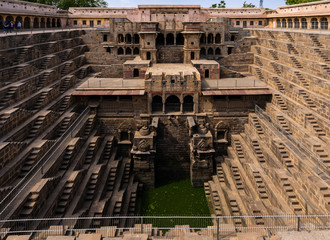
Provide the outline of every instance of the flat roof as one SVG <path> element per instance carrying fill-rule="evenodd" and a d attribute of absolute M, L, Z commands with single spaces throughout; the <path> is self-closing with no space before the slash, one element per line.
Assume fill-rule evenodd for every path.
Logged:
<path fill-rule="evenodd" d="M 143 60 L 139 57 L 137 57 L 133 60 L 127 60 L 125 63 L 124 61 L 124 65 L 128 65 L 141 64 L 149 65 L 151 61 L 149 60 Z"/>
<path fill-rule="evenodd" d="M 202 81 L 202 90 L 209 90 L 224 89 L 228 90 L 235 89 L 233 90 L 242 89 L 268 89 L 267 84 L 254 77 L 246 77 L 244 78 L 232 78 L 212 79 L 206 79 Z"/>
<path fill-rule="evenodd" d="M 199 60 L 191 60 L 192 64 L 196 65 L 195 64 L 211 65 L 219 65 L 219 64 L 218 62 L 214 60 L 201 59 Z"/>
<path fill-rule="evenodd" d="M 145 86 L 144 79 L 134 79 L 112 78 L 100 78 L 90 77 L 81 84 L 76 88 L 76 91 L 87 91 L 108 90 L 140 90 L 145 89 Z"/>
<path fill-rule="evenodd" d="M 247 89 L 245 90 L 218 90 L 206 91 L 202 91 L 202 94 L 206 96 L 219 95 L 270 95 L 273 93 L 269 90 L 265 89 L 264 90 L 260 89 Z"/>
<path fill-rule="evenodd" d="M 198 70 L 193 66 L 190 64 L 184 64 L 172 63 L 174 64 L 168 63 L 170 64 L 154 64 L 150 67 L 147 69 L 146 74 L 150 73 L 151 71 L 152 75 L 162 75 L 163 71 L 164 73 L 165 71 L 166 75 L 179 75 L 181 71 L 185 75 L 193 75 L 194 71 L 195 72 L 199 74 Z"/>

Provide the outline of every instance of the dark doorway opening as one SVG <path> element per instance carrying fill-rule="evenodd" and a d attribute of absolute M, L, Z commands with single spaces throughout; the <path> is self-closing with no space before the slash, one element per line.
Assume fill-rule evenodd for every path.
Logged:
<path fill-rule="evenodd" d="M 152 102 L 152 112 L 162 112 L 163 110 L 163 106 L 162 97 L 158 96 L 154 96 Z"/>
<path fill-rule="evenodd" d="M 167 34 L 166 39 L 166 45 L 174 45 L 174 35 L 172 33 L 168 33 L 170 34 Z"/>
<path fill-rule="evenodd" d="M 186 112 L 193 112 L 194 103 L 193 102 L 193 97 L 189 95 L 188 95 L 184 97 L 183 107 L 183 111 Z"/>
<path fill-rule="evenodd" d="M 171 112 L 180 112 L 180 101 L 178 97 L 174 95 L 169 96 L 166 100 L 165 107 L 165 109 L 166 113 Z"/>
<path fill-rule="evenodd" d="M 139 77 L 139 69 L 134 69 L 133 74 L 134 77 Z"/>

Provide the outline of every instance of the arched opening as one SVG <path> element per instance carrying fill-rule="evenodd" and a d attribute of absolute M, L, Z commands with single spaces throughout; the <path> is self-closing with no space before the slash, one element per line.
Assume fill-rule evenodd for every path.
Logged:
<path fill-rule="evenodd" d="M 50 28 L 51 26 L 51 22 L 49 18 L 47 18 L 46 25 L 47 28 Z"/>
<path fill-rule="evenodd" d="M 24 27 L 25 29 L 30 28 L 31 24 L 30 22 L 31 22 L 30 18 L 29 17 L 25 17 L 24 22 Z"/>
<path fill-rule="evenodd" d="M 118 47 L 117 54 L 118 55 L 123 55 L 124 53 L 124 51 L 122 47 L 120 47 L 119 49 Z"/>
<path fill-rule="evenodd" d="M 55 19 L 52 19 L 52 26 L 53 28 L 56 27 L 56 23 Z"/>
<path fill-rule="evenodd" d="M 311 29 L 318 29 L 318 22 L 317 18 L 312 18 L 311 23 Z"/>
<path fill-rule="evenodd" d="M 320 28 L 323 30 L 327 30 L 328 28 L 328 23 L 327 18 L 321 18 L 320 23 Z"/>
<path fill-rule="evenodd" d="M 215 55 L 221 55 L 221 51 L 220 48 L 216 48 L 215 53 Z"/>
<path fill-rule="evenodd" d="M 39 22 L 37 17 L 35 17 L 33 23 L 33 28 L 39 28 Z"/>
<path fill-rule="evenodd" d="M 210 69 L 206 69 L 205 72 L 205 78 L 209 78 L 210 77 L 209 70 Z"/>
<path fill-rule="evenodd" d="M 183 111 L 186 112 L 193 112 L 194 103 L 193 102 L 193 97 L 189 95 L 188 95 L 184 97 L 183 104 Z"/>
<path fill-rule="evenodd" d="M 3 28 L 4 21 L 2 16 L 0 16 L 0 29 L 4 29 Z"/>
<path fill-rule="evenodd" d="M 176 45 L 184 45 L 184 37 L 182 33 L 178 33 L 176 39 Z"/>
<path fill-rule="evenodd" d="M 8 22 L 14 21 L 14 20 L 13 16 L 7 16 L 6 19 L 7 23 Z"/>
<path fill-rule="evenodd" d="M 139 44 L 140 42 L 140 38 L 138 34 L 134 34 L 133 38 L 134 44 Z"/>
<path fill-rule="evenodd" d="M 195 53 L 193 52 L 191 52 L 191 60 L 194 60 L 195 58 Z"/>
<path fill-rule="evenodd" d="M 23 21 L 23 20 L 21 16 L 17 16 L 15 22 L 15 24 L 16 28 L 19 21 L 21 24 L 21 28 L 23 24 L 22 25 Z"/>
<path fill-rule="evenodd" d="M 152 112 L 162 112 L 163 110 L 163 106 L 162 97 L 158 96 L 154 96 L 152 100 Z"/>
<path fill-rule="evenodd" d="M 118 43 L 120 43 L 124 42 L 124 36 L 122 34 L 118 34 Z"/>
<path fill-rule="evenodd" d="M 277 19 L 276 22 L 276 26 L 277 28 L 281 28 L 281 23 L 280 19 Z"/>
<path fill-rule="evenodd" d="M 40 23 L 40 28 L 45 28 L 46 26 L 45 18 L 41 18 Z"/>
<path fill-rule="evenodd" d="M 293 28 L 293 24 L 292 19 L 288 19 L 288 28 Z"/>
<path fill-rule="evenodd" d="M 161 33 L 160 32 L 157 36 L 156 40 L 156 44 L 157 46 L 161 46 L 164 45 L 164 35 Z"/>
<path fill-rule="evenodd" d="M 298 18 L 295 18 L 294 21 L 294 28 L 298 28 L 296 29 L 300 28 L 300 23 Z"/>
<path fill-rule="evenodd" d="M 233 47 L 228 47 L 228 55 L 232 54 Z"/>
<path fill-rule="evenodd" d="M 166 45 L 174 45 L 174 35 L 172 33 L 168 33 L 170 34 L 167 34 L 166 39 Z"/>
<path fill-rule="evenodd" d="M 207 54 L 210 55 L 214 55 L 214 53 L 213 48 L 209 48 Z"/>
<path fill-rule="evenodd" d="M 57 27 L 61 27 L 61 23 L 60 19 L 57 19 Z"/>
<path fill-rule="evenodd" d="M 205 48 L 201 48 L 200 53 L 201 56 L 205 56 L 206 54 L 206 49 Z"/>
<path fill-rule="evenodd" d="M 134 56 L 135 55 L 139 55 L 139 48 L 137 47 L 135 47 L 133 51 Z"/>
<path fill-rule="evenodd" d="M 306 18 L 303 18 L 301 21 L 301 28 L 303 29 L 307 29 L 307 22 Z"/>
<path fill-rule="evenodd" d="M 125 37 L 126 43 L 131 43 L 132 42 L 132 38 L 130 34 L 126 34 Z"/>
<path fill-rule="evenodd" d="M 128 55 L 131 55 L 132 53 L 132 52 L 131 48 L 127 47 L 125 52 L 127 56 Z"/>
<path fill-rule="evenodd" d="M 234 41 L 235 41 L 235 35 L 231 35 L 231 39 L 229 40 Z"/>
<path fill-rule="evenodd" d="M 206 42 L 206 35 L 203 33 L 200 38 L 200 44 L 205 44 Z"/>
<path fill-rule="evenodd" d="M 147 52 L 147 57 L 146 55 L 147 59 L 147 60 L 151 60 L 151 53 L 149 52 Z"/>
<path fill-rule="evenodd" d="M 286 19 L 282 19 L 282 28 L 286 28 L 287 26 L 287 24 Z"/>
<path fill-rule="evenodd" d="M 211 44 L 213 43 L 214 38 L 212 33 L 211 33 L 209 34 L 208 35 L 208 43 Z"/>
<path fill-rule="evenodd" d="M 218 34 L 216 34 L 215 41 L 215 43 L 220 43 L 221 41 L 221 36 L 218 32 Z"/>
<path fill-rule="evenodd" d="M 171 112 L 180 112 L 180 101 L 178 97 L 174 95 L 169 96 L 166 100 L 165 107 L 165 109 L 166 113 Z"/>

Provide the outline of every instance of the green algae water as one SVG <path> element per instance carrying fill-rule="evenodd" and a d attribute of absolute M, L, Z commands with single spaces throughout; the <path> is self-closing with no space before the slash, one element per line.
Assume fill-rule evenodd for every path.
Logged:
<path fill-rule="evenodd" d="M 158 185 L 155 189 L 151 189 L 143 192 L 142 196 L 138 199 L 138 213 L 142 216 L 210 216 L 210 212 L 203 188 L 192 188 L 189 177 L 188 179 L 178 180 L 172 180 Z M 190 218 L 192 219 L 146 219 L 146 223 L 151 223 L 157 227 L 173 227 L 176 225 L 189 225 L 192 227 L 206 227 L 212 225 L 212 220 L 206 219 Z"/>

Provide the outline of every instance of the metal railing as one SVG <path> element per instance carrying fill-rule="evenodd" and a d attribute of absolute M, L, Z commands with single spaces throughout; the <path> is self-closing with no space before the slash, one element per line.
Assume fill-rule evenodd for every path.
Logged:
<path fill-rule="evenodd" d="M 6 211 L 10 205 L 10 204 L 14 202 L 20 194 L 27 187 L 34 177 L 38 177 L 38 173 L 41 178 L 44 173 L 45 166 L 54 155 L 59 153 L 56 151 L 60 148 L 61 144 L 70 138 L 71 139 L 75 135 L 76 135 L 79 130 L 78 128 L 88 115 L 91 108 L 87 107 L 84 110 L 74 122 L 54 144 L 43 156 L 31 169 L 12 189 L 0 202 L 0 216 L 7 216 Z"/>
<path fill-rule="evenodd" d="M 234 235 L 238 232 L 258 232 L 265 236 L 269 236 L 275 234 L 280 231 L 322 230 L 330 229 L 330 215 L 257 215 L 255 216 L 220 216 L 216 217 L 206 216 L 124 216 L 102 217 L 59 218 L 32 219 L 0 220 L 0 236 L 4 236 L 23 234 L 31 234 L 33 239 L 45 239 L 49 236 L 60 235 L 77 235 L 80 233 L 87 233 L 92 232 L 101 233 L 103 237 L 109 237 L 122 234 L 122 232 L 129 231 L 132 233 L 145 233 L 150 235 L 154 234 L 172 237 L 176 236 L 182 232 L 200 232 L 200 235 L 206 235 L 211 236 L 215 239 L 219 239 L 225 236 Z M 31 226 L 38 226 L 36 228 Z"/>
<path fill-rule="evenodd" d="M 317 168 L 317 174 L 323 173 L 329 180 L 330 178 L 328 174 L 329 174 L 329 167 L 325 164 L 323 162 L 319 157 L 305 146 L 303 141 L 299 141 L 288 132 L 280 126 L 275 122 L 272 119 L 267 113 L 258 106 L 256 104 L 255 109 L 255 113 L 263 120 L 267 123 L 270 130 L 277 136 L 281 139 L 286 139 L 289 141 L 283 143 L 288 146 L 291 150 L 292 148 L 292 153 L 296 155 L 298 153 L 305 154 L 306 158 L 311 159 L 316 166 Z M 324 171 L 319 171 L 321 167 Z"/>

